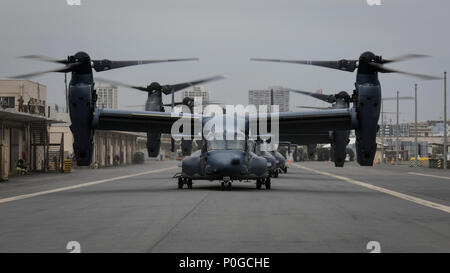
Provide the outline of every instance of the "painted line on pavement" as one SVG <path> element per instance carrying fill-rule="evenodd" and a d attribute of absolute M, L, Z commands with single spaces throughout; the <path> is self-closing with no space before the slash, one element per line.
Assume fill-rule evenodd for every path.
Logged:
<path fill-rule="evenodd" d="M 177 168 L 179 167 L 170 167 L 166 168 L 148 171 L 134 174 L 111 178 L 94 181 L 76 185 L 58 188 L 50 190 L 43 191 L 27 194 L 16 196 L 0 199 L 0 204 L 34 197 L 39 196 L 70 190 L 91 186 L 100 184 L 119 180 L 134 177 L 155 173 L 162 172 L 173 169 Z"/>
<path fill-rule="evenodd" d="M 425 174 L 412 172 L 408 172 L 408 174 L 415 175 L 430 177 L 443 179 L 450 180 L 450 177 L 438 176 L 437 175 Z"/>
<path fill-rule="evenodd" d="M 377 191 L 396 197 L 402 199 L 418 204 L 435 209 L 443 211 L 450 214 L 450 207 L 448 206 L 429 201 L 416 197 L 405 194 L 387 189 L 367 183 L 359 181 L 346 177 L 341 176 L 326 172 L 313 169 L 296 164 L 292 164 L 293 166 L 315 173 L 331 177 L 353 184 Z"/>

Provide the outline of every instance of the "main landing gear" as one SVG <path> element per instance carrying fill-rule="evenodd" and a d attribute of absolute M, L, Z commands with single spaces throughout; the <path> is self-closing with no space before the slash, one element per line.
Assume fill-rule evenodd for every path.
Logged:
<path fill-rule="evenodd" d="M 192 179 L 186 178 L 178 177 L 178 188 L 181 189 L 182 189 L 184 185 L 188 185 L 187 186 L 188 189 L 192 189 L 192 185 L 193 185 Z"/>
<path fill-rule="evenodd" d="M 230 191 L 232 188 L 232 183 L 229 177 L 224 177 L 224 181 L 222 182 L 221 183 L 221 190 L 226 190 Z"/>
<path fill-rule="evenodd" d="M 271 188 L 271 181 L 270 177 L 266 177 L 268 178 L 264 178 L 258 179 L 256 181 L 256 187 L 257 189 L 261 189 L 262 187 L 262 185 L 264 185 L 266 190 L 270 190 Z"/>

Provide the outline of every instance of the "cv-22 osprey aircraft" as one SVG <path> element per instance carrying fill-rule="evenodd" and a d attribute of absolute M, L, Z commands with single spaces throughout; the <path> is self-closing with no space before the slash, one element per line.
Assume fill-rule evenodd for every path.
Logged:
<path fill-rule="evenodd" d="M 148 94 L 147 100 L 145 106 L 145 110 L 148 111 L 165 112 L 164 106 L 170 106 L 173 108 L 175 105 L 174 97 L 175 93 L 187 88 L 197 85 L 223 79 L 221 75 L 193 81 L 167 85 L 162 85 L 157 82 L 153 82 L 147 86 L 139 86 L 123 83 L 115 80 L 111 80 L 103 78 L 96 78 L 93 80 L 108 83 L 145 92 Z M 161 134 L 152 130 L 152 131 L 147 132 L 147 151 L 149 157 L 156 157 L 160 154 Z M 192 141 L 183 141 L 181 143 L 183 155 L 190 155 L 192 148 Z M 172 104 L 163 104 L 162 94 L 173 96 L 172 97 Z M 194 101 L 189 98 L 184 98 L 183 103 L 189 107 L 193 107 L 192 102 Z M 174 142 L 172 139 L 172 152 L 174 152 Z"/>
<path fill-rule="evenodd" d="M 344 131 L 330 131 L 329 134 L 329 141 L 328 141 L 331 145 L 331 154 L 332 159 L 335 164 L 335 167 L 344 167 L 347 151 L 347 146 L 350 141 L 349 139 L 350 133 L 349 129 Z M 302 106 L 296 106 L 302 108 L 319 109 L 317 110 L 328 109 L 337 109 L 348 108 L 351 101 L 350 95 L 346 92 L 342 91 L 334 95 L 330 95 L 318 93 L 314 93 L 310 92 L 292 89 L 287 89 L 288 91 L 301 94 L 310 96 L 315 98 L 332 104 L 332 106 L 327 108 L 314 107 Z M 325 142 L 322 140 L 318 139 L 316 144 L 323 144 L 325 143 L 319 143 L 319 141 Z"/>
<path fill-rule="evenodd" d="M 270 177 L 272 177 L 277 178 L 280 171 L 280 167 L 279 169 L 280 164 L 279 160 L 272 154 L 273 150 L 264 148 L 266 145 L 263 141 L 259 140 L 260 141 L 255 141 L 251 143 L 251 151 L 255 153 L 257 155 L 262 157 L 266 159 L 268 163 L 268 173 Z"/>
<path fill-rule="evenodd" d="M 278 145 L 275 145 L 275 147 L 268 149 L 261 149 L 261 147 L 266 143 L 257 143 L 256 147 L 255 148 L 257 154 L 262 156 L 268 160 L 269 161 L 274 165 L 270 173 L 272 177 L 277 178 L 281 172 L 286 173 L 287 173 L 286 159 L 285 156 L 278 152 Z"/>
<path fill-rule="evenodd" d="M 382 64 L 390 62 L 370 52 L 366 52 L 360 56 L 359 60 L 350 61 L 346 60 L 325 63 L 342 70 L 352 71 L 357 70 L 354 98 L 355 102 L 353 108 L 305 112 L 295 112 L 267 113 L 264 117 L 257 115 L 245 114 L 244 132 L 246 140 L 249 135 L 251 121 L 267 119 L 269 128 L 278 118 L 279 139 L 287 140 L 290 135 L 292 138 L 313 132 L 327 132 L 337 130 L 355 130 L 356 136 L 356 142 L 357 162 L 362 166 L 372 166 L 376 150 L 376 137 L 381 101 L 381 88 L 377 73 L 388 71 Z M 117 130 L 122 131 L 171 133 L 174 123 L 187 120 L 193 129 L 197 123 L 204 124 L 211 116 L 178 113 L 179 114 L 150 111 L 129 111 L 105 109 L 97 109 L 96 104 L 96 95 L 92 69 L 99 71 L 117 67 L 126 65 L 141 64 L 142 62 L 115 63 L 111 61 L 104 62 L 92 61 L 88 54 L 80 52 L 64 61 L 65 67 L 48 72 L 70 72 L 72 75 L 68 90 L 69 94 L 69 109 L 74 140 L 73 144 L 76 161 L 79 166 L 87 166 L 91 164 L 93 148 L 93 137 L 96 130 Z M 208 148 L 217 143 L 206 140 L 196 160 L 203 160 L 204 164 L 196 165 L 192 156 L 182 160 L 182 179 L 192 179 L 217 180 L 231 184 L 231 178 L 242 179 L 250 178 L 250 173 L 260 173 L 253 178 L 257 180 L 263 177 L 268 162 L 262 159 L 250 160 L 245 150 L 245 143 L 222 143 L 219 149 L 208 152 Z M 255 135 L 268 133 L 262 131 L 258 121 Z M 236 120 L 239 116 L 233 115 L 230 120 Z"/>
<path fill-rule="evenodd" d="M 378 78 L 378 73 L 398 73 L 418 78 L 424 80 L 436 80 L 442 78 L 433 76 L 407 72 L 386 67 L 385 64 L 416 58 L 428 57 L 427 55 L 415 54 L 409 54 L 390 59 L 385 59 L 370 52 L 365 52 L 356 60 L 321 61 L 299 60 L 267 59 L 265 58 L 252 58 L 251 61 L 258 61 L 284 63 L 299 64 L 317 66 L 349 72 L 357 71 L 354 93 L 351 97 L 345 92 L 341 92 L 335 95 L 324 95 L 289 89 L 287 90 L 308 95 L 309 95 L 333 104 L 332 109 L 348 109 L 355 112 L 357 119 L 356 140 L 357 160 L 361 165 L 361 159 L 366 158 L 371 158 L 370 153 L 374 147 L 368 147 L 369 143 L 363 140 L 368 136 L 372 136 L 374 128 L 373 119 L 379 117 L 380 98 L 374 95 L 382 92 Z M 349 129 L 337 130 L 311 132 L 306 134 L 291 135 L 282 139 L 296 143 L 308 145 L 308 153 L 310 157 L 314 155 L 317 143 L 331 143 L 333 155 L 336 167 L 343 167 L 345 162 L 346 148 L 349 141 Z M 351 101 L 353 104 L 353 109 L 348 105 Z M 369 114 L 369 108 L 372 108 L 372 114 Z"/>

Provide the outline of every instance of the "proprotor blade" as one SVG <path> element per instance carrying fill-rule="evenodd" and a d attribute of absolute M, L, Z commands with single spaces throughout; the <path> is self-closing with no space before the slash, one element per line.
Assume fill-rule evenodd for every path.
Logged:
<path fill-rule="evenodd" d="M 327 107 L 320 107 L 304 106 L 295 106 L 298 108 L 312 109 L 321 110 L 328 110 L 333 108 Z"/>
<path fill-rule="evenodd" d="M 163 86 L 163 88 L 162 92 L 167 95 L 167 94 L 171 94 L 172 92 L 176 92 L 184 89 L 189 87 L 205 83 L 215 81 L 224 79 L 224 77 L 219 75 L 217 76 L 215 76 L 207 78 L 189 82 L 180 83 L 172 85 L 169 85 Z"/>
<path fill-rule="evenodd" d="M 64 67 L 51 70 L 42 71 L 38 72 L 23 74 L 19 75 L 11 76 L 8 78 L 19 79 L 23 79 L 30 78 L 41 75 L 49 73 L 58 72 L 63 73 L 67 73 L 71 71 L 80 64 L 78 63 L 72 63 L 74 64 L 69 64 Z"/>
<path fill-rule="evenodd" d="M 116 61 L 112 61 L 107 59 L 101 60 L 93 60 L 93 68 L 98 72 L 125 67 L 139 65 L 157 63 L 169 62 L 190 61 L 195 61 L 200 59 L 198 58 L 182 58 L 180 59 L 172 59 L 150 60 L 134 60 Z"/>
<path fill-rule="evenodd" d="M 20 56 L 19 58 L 33 59 L 43 61 L 55 63 L 66 64 L 68 64 L 68 60 L 66 59 L 56 59 L 51 57 L 40 55 L 32 54 L 34 55 L 28 55 Z"/>
<path fill-rule="evenodd" d="M 336 99 L 334 95 L 321 94 L 317 93 L 310 92 L 298 90 L 288 88 L 284 90 L 286 90 L 290 92 L 297 93 L 310 96 L 315 98 L 329 103 L 333 103 L 336 102 Z"/>
<path fill-rule="evenodd" d="M 209 101 L 206 103 L 211 104 L 219 104 L 222 102 L 213 101 Z M 183 102 L 175 102 L 174 105 L 176 106 L 181 105 L 186 103 Z M 168 104 L 163 104 L 163 106 L 172 106 L 172 103 L 166 103 Z M 192 100 L 193 102 L 193 99 Z"/>
<path fill-rule="evenodd" d="M 182 102 L 174 102 L 173 106 L 174 105 L 175 106 L 181 105 L 184 103 Z M 172 103 L 166 103 L 168 104 L 163 104 L 163 106 L 173 107 L 172 106 Z"/>
<path fill-rule="evenodd" d="M 343 59 L 338 61 L 320 61 L 298 60 L 290 60 L 276 59 L 256 58 L 252 58 L 251 61 L 257 61 L 274 62 L 289 63 L 298 64 L 311 65 L 324 67 L 334 69 L 351 72 L 354 72 L 357 67 L 357 60 L 347 60 Z"/>
<path fill-rule="evenodd" d="M 110 84 L 124 87 L 129 88 L 136 89 L 142 91 L 149 92 L 148 88 L 147 87 L 135 86 L 128 84 L 117 81 L 115 81 L 103 78 L 95 77 L 95 81 L 106 83 Z"/>
<path fill-rule="evenodd" d="M 440 80 L 444 78 L 440 77 L 429 75 L 414 73 L 407 72 L 394 69 L 388 68 L 380 64 L 376 63 L 370 63 L 371 66 L 376 67 L 378 72 L 383 73 L 398 73 L 414 77 L 419 78 L 423 80 Z"/>
<path fill-rule="evenodd" d="M 383 59 L 382 63 L 384 64 L 389 63 L 403 61 L 411 59 L 419 58 L 423 58 L 430 57 L 429 55 L 419 54 L 407 54 L 403 55 L 388 59 Z"/>

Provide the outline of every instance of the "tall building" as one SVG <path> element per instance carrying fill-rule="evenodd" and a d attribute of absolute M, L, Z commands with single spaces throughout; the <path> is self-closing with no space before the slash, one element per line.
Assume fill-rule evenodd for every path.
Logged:
<path fill-rule="evenodd" d="M 383 132 L 384 131 L 384 136 L 388 137 L 392 137 L 397 136 L 396 132 L 397 128 L 396 124 L 384 124 L 384 130 L 382 125 L 380 125 L 380 129 L 376 135 L 381 136 Z M 407 137 L 412 136 L 411 132 L 415 133 L 411 129 L 410 124 L 406 123 L 400 123 L 399 126 L 399 132 L 398 136 L 401 137 Z M 420 130 L 418 127 L 419 135 L 420 137 Z"/>
<path fill-rule="evenodd" d="M 427 122 L 418 122 L 417 125 L 417 136 L 420 137 L 426 137 L 431 136 L 433 135 L 432 128 L 433 127 L 429 126 Z M 409 126 L 410 130 L 409 135 L 412 136 L 410 137 L 415 136 L 415 123 L 410 123 Z"/>
<path fill-rule="evenodd" d="M 197 97 L 202 97 L 202 102 L 204 105 L 208 103 L 210 100 L 210 91 L 201 86 L 194 86 L 192 90 L 184 90 L 182 93 L 182 98 L 188 97 L 192 98 Z"/>
<path fill-rule="evenodd" d="M 97 90 L 97 107 L 100 108 L 114 109 L 118 109 L 118 90 L 117 86 L 106 84 L 102 85 L 100 85 L 96 88 Z"/>
<path fill-rule="evenodd" d="M 249 94 L 248 101 L 249 104 L 258 105 L 266 105 L 269 107 L 271 103 L 271 92 L 273 92 L 273 105 L 279 105 L 279 112 L 289 112 L 289 98 L 290 92 L 286 90 L 280 86 L 271 86 L 267 89 L 257 90 L 249 90 Z"/>

